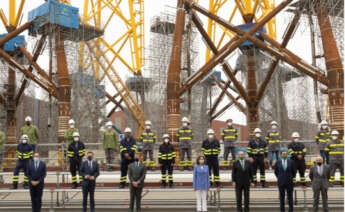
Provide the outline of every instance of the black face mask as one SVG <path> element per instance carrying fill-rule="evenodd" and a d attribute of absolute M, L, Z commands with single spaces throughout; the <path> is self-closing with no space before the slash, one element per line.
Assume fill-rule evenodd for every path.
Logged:
<path fill-rule="evenodd" d="M 139 158 L 135 157 L 137 158 L 134 158 L 134 161 L 137 162 L 139 161 Z"/>
<path fill-rule="evenodd" d="M 26 122 L 26 126 L 27 124 L 28 126 L 32 123 L 30 122 Z"/>
<path fill-rule="evenodd" d="M 317 165 L 320 166 L 323 164 L 319 162 L 318 161 Z"/>
<path fill-rule="evenodd" d="M 94 158 L 91 156 L 89 156 L 86 158 L 90 161 Z"/>

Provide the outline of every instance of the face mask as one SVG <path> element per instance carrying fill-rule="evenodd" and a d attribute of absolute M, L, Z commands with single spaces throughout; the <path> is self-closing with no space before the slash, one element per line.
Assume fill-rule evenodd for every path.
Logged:
<path fill-rule="evenodd" d="M 126 138 L 127 137 L 130 137 L 130 133 L 125 133 Z"/>
<path fill-rule="evenodd" d="M 75 142 L 79 141 L 79 137 L 74 137 L 74 141 L 77 141 Z"/>
<path fill-rule="evenodd" d="M 89 156 L 86 158 L 90 161 L 94 158 L 91 156 Z"/>
<path fill-rule="evenodd" d="M 38 162 L 39 160 L 39 158 L 35 157 L 33 158 L 34 162 Z"/>
<path fill-rule="evenodd" d="M 169 141 L 169 139 L 164 139 L 164 143 L 168 143 Z"/>
<path fill-rule="evenodd" d="M 261 134 L 259 133 L 255 133 L 255 137 L 259 138 L 260 136 L 261 138 Z"/>
<path fill-rule="evenodd" d="M 208 139 L 212 140 L 214 137 L 214 135 L 208 135 Z"/>
<path fill-rule="evenodd" d="M 332 136 L 333 141 L 334 140 L 337 140 L 338 137 L 336 136 Z"/>
<path fill-rule="evenodd" d="M 277 128 L 276 124 L 275 126 L 274 124 L 272 127 L 273 130 L 276 130 Z"/>
<path fill-rule="evenodd" d="M 317 162 L 317 165 L 320 166 L 323 164 L 321 162 Z"/>
<path fill-rule="evenodd" d="M 285 159 L 287 158 L 287 155 L 282 155 L 282 158 Z"/>
<path fill-rule="evenodd" d="M 147 131 L 148 130 L 151 129 L 151 126 L 146 126 Z"/>
<path fill-rule="evenodd" d="M 293 140 L 294 142 L 298 142 L 299 140 L 299 138 L 294 138 Z"/>
<path fill-rule="evenodd" d="M 230 122 L 226 125 L 231 126 L 232 126 L 232 122 L 231 124 Z"/>
<path fill-rule="evenodd" d="M 204 164 L 205 160 L 204 162 L 204 159 L 200 159 L 199 162 L 200 164 Z"/>
<path fill-rule="evenodd" d="M 186 127 L 188 126 L 188 123 L 183 123 L 183 126 Z"/>
<path fill-rule="evenodd" d="M 22 143 L 26 144 L 27 142 L 27 140 L 25 138 L 23 141 L 22 139 Z"/>
<path fill-rule="evenodd" d="M 321 128 L 325 130 L 326 128 L 327 130 L 327 125 L 322 125 Z"/>
<path fill-rule="evenodd" d="M 70 128 L 74 128 L 74 125 L 70 125 Z"/>
<path fill-rule="evenodd" d="M 30 125 L 32 123 L 28 121 L 27 123 L 26 121 L 26 125 Z"/>
<path fill-rule="evenodd" d="M 112 129 L 112 126 L 108 126 L 107 129 L 110 130 Z"/>
<path fill-rule="evenodd" d="M 136 157 L 135 156 L 134 161 L 138 162 L 140 160 L 138 159 L 140 158 Z"/>

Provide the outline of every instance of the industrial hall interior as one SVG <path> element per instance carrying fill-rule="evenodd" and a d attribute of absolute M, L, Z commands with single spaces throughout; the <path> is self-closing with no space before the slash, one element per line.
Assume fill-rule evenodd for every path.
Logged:
<path fill-rule="evenodd" d="M 33 212 L 96 212 L 157 212 L 207 212 L 311 211 L 344 212 L 344 0 L 1 0 L 0 9 L 0 211 Z"/>

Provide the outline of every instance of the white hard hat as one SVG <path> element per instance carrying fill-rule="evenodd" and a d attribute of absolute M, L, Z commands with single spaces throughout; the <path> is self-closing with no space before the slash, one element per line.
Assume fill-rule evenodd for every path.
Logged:
<path fill-rule="evenodd" d="M 255 128 L 254 131 L 254 133 L 261 133 L 262 132 L 260 128 Z"/>
<path fill-rule="evenodd" d="M 152 125 L 151 121 L 150 120 L 146 120 L 145 123 L 145 125 Z"/>
<path fill-rule="evenodd" d="M 28 115 L 25 119 L 26 122 L 31 122 L 32 120 L 33 119 L 29 116 Z"/>
<path fill-rule="evenodd" d="M 131 133 L 132 132 L 131 128 L 127 127 L 128 128 L 125 128 L 124 132 L 127 133 Z"/>
<path fill-rule="evenodd" d="M 24 134 L 21 136 L 22 141 L 23 140 L 25 139 L 28 140 L 29 139 L 28 135 Z"/>
<path fill-rule="evenodd" d="M 182 120 L 182 122 L 185 122 L 190 123 L 189 119 L 187 117 L 183 117 Z"/>
<path fill-rule="evenodd" d="M 68 123 L 70 125 L 74 125 L 75 123 L 76 122 L 72 119 L 70 119 Z"/>
<path fill-rule="evenodd" d="M 272 120 L 271 125 L 277 125 L 278 127 L 278 123 L 275 121 L 273 121 Z"/>
<path fill-rule="evenodd" d="M 339 135 L 339 132 L 337 130 L 333 130 L 331 133 L 331 135 Z"/>
<path fill-rule="evenodd" d="M 79 132 L 74 132 L 72 136 L 75 137 L 79 137 L 80 136 Z"/>
<path fill-rule="evenodd" d="M 328 125 L 328 122 L 326 120 L 322 120 L 320 123 L 320 125 Z"/>
<path fill-rule="evenodd" d="M 106 126 L 112 126 L 113 125 L 111 121 L 108 121 L 106 124 Z"/>
<path fill-rule="evenodd" d="M 207 132 L 207 134 L 214 134 L 214 130 L 212 129 L 208 129 Z"/>
<path fill-rule="evenodd" d="M 170 138 L 169 134 L 163 134 L 162 138 L 164 139 L 165 138 Z"/>
<path fill-rule="evenodd" d="M 300 138 L 300 136 L 298 132 L 293 132 L 292 134 L 292 138 Z"/>

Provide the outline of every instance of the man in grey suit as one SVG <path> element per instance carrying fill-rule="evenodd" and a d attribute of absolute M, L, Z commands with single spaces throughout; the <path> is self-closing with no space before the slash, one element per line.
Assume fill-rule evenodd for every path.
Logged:
<path fill-rule="evenodd" d="M 141 212 L 141 196 L 144 185 L 144 182 L 146 174 L 146 166 L 142 163 L 139 160 L 139 155 L 140 154 L 136 153 L 134 162 L 129 165 L 128 170 L 128 176 L 130 183 L 130 207 L 129 212 L 134 212 L 134 202 L 136 202 L 136 204 L 137 212 Z"/>
<path fill-rule="evenodd" d="M 314 194 L 313 211 L 316 212 L 318 211 L 320 192 L 322 196 L 323 210 L 324 212 L 328 212 L 328 200 L 327 191 L 329 186 L 330 170 L 329 166 L 323 164 L 323 158 L 319 155 L 316 159 L 316 165 L 312 167 L 311 166 L 309 177 L 311 179 L 312 183 L 312 187 Z"/>

